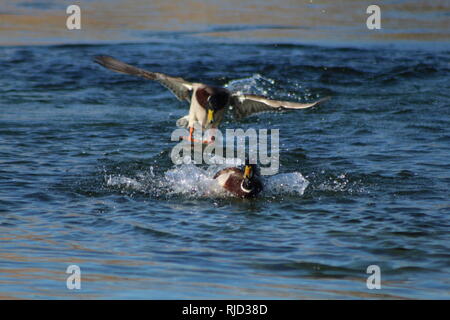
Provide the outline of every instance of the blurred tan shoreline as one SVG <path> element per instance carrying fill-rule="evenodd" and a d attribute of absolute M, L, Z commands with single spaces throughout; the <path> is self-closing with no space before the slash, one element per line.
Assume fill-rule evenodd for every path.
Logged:
<path fill-rule="evenodd" d="M 370 30 L 366 27 L 367 7 L 374 2 L 350 0 L 336 1 L 298 0 L 258 1 L 254 0 L 202 1 L 189 0 L 185 1 L 114 0 L 76 1 L 36 0 L 12 1 L 0 0 L 0 45 L 24 45 L 86 43 L 135 42 L 150 41 L 156 36 L 163 37 L 160 32 L 186 32 L 193 37 L 216 39 L 229 39 L 239 41 L 306 42 L 385 42 L 410 41 L 446 43 L 450 41 L 450 1 L 380 1 L 382 30 Z M 82 30 L 67 30 L 66 25 L 66 7 L 72 4 L 80 5 L 82 26 Z"/>

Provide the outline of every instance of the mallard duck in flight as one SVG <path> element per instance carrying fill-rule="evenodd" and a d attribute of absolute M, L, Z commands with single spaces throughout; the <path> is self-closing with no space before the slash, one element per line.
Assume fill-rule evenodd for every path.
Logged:
<path fill-rule="evenodd" d="M 121 73 L 133 75 L 156 81 L 168 88 L 180 101 L 187 100 L 190 104 L 189 114 L 181 118 L 177 122 L 177 126 L 189 127 L 189 136 L 184 138 L 189 141 L 194 142 L 198 142 L 193 138 L 194 124 L 199 123 L 203 129 L 216 129 L 220 124 L 227 109 L 232 105 L 234 114 L 237 120 L 255 113 L 270 111 L 279 111 L 287 109 L 303 109 L 313 107 L 329 99 L 328 97 L 311 103 L 300 103 L 284 101 L 272 100 L 262 96 L 240 93 L 242 92 L 232 92 L 225 88 L 199 83 L 189 82 L 179 77 L 174 77 L 161 73 L 147 71 L 127 64 L 109 56 L 102 55 L 95 57 L 95 62 L 111 70 Z M 203 141 L 203 143 L 208 143 L 213 141 L 213 137 L 211 141 Z"/>
<path fill-rule="evenodd" d="M 263 186 L 260 179 L 259 174 L 258 167 L 254 164 L 246 164 L 243 169 L 236 167 L 226 168 L 216 173 L 213 178 L 217 181 L 220 186 L 234 195 L 240 198 L 251 198 L 256 196 L 263 190 Z"/>

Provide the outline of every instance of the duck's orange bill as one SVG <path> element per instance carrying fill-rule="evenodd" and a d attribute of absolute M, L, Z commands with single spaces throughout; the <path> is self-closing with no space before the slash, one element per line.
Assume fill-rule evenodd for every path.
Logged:
<path fill-rule="evenodd" d="M 246 164 L 244 171 L 244 178 L 250 178 L 252 170 L 252 167 L 247 165 Z"/>
<path fill-rule="evenodd" d="M 210 123 L 212 123 L 214 120 L 214 110 L 208 110 L 207 122 Z"/>

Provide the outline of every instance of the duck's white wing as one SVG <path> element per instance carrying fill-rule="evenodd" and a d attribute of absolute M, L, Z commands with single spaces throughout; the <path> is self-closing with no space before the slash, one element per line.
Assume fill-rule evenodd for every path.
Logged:
<path fill-rule="evenodd" d="M 300 103 L 276 100 L 272 100 L 262 96 L 246 94 L 237 93 L 233 93 L 232 96 L 231 103 L 233 107 L 234 115 L 238 120 L 250 115 L 256 113 L 271 111 L 280 111 L 288 109 L 303 109 L 313 107 L 318 105 L 330 99 L 330 97 L 323 98 L 317 101 L 310 103 Z"/>
<path fill-rule="evenodd" d="M 100 56 L 96 56 L 94 60 L 97 63 L 107 68 L 120 73 L 128 74 L 137 76 L 142 77 L 146 79 L 153 80 L 158 82 L 168 89 L 180 100 L 186 100 L 190 102 L 191 96 L 193 89 L 193 84 L 179 77 L 173 77 L 162 73 L 152 72 L 129 65 L 114 58 L 106 55 L 102 55 Z"/>

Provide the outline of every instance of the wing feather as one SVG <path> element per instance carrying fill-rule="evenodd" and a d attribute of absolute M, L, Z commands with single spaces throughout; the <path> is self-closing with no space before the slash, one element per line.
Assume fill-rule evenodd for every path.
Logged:
<path fill-rule="evenodd" d="M 241 119 L 252 114 L 263 112 L 272 111 L 280 111 L 288 109 L 303 109 L 313 107 L 318 105 L 330 99 L 330 97 L 323 98 L 317 101 L 310 103 L 301 103 L 285 101 L 273 100 L 267 98 L 262 96 L 237 93 L 232 94 L 232 99 L 231 103 L 233 106 L 234 115 L 237 119 Z"/>
<path fill-rule="evenodd" d="M 180 100 L 185 100 L 190 101 L 191 96 L 193 88 L 193 84 L 179 77 L 173 77 L 162 73 L 152 72 L 129 65 L 114 58 L 106 55 L 96 56 L 94 60 L 97 63 L 107 68 L 120 73 L 128 74 L 138 76 L 147 79 L 156 81 L 168 89 Z"/>

